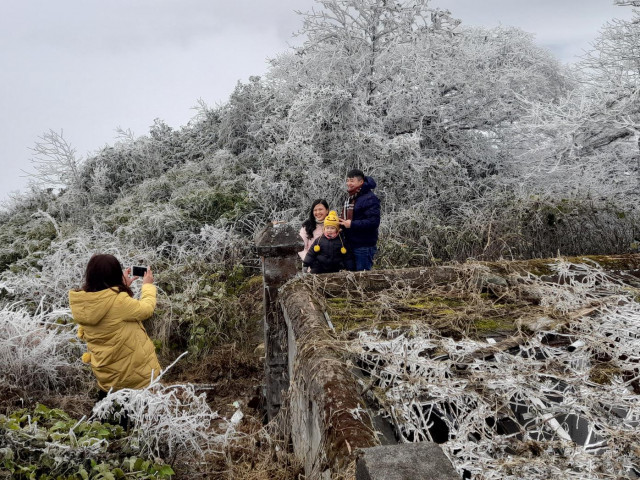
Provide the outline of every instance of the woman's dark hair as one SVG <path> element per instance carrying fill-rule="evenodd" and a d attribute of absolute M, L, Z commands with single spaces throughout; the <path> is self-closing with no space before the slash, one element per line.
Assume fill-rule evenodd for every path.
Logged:
<path fill-rule="evenodd" d="M 309 239 L 312 239 L 314 230 L 316 229 L 317 223 L 313 213 L 314 207 L 321 203 L 328 211 L 329 209 L 328 202 L 324 199 L 316 199 L 312 204 L 310 209 L 308 218 L 304 221 L 302 225 Z"/>
<path fill-rule="evenodd" d="M 86 292 L 97 292 L 108 288 L 113 289 L 117 289 L 118 293 L 125 292 L 133 297 L 133 293 L 123 280 L 123 272 L 121 264 L 115 256 L 108 254 L 94 254 L 90 259 L 87 265 L 85 275 L 84 284 L 81 289 Z"/>

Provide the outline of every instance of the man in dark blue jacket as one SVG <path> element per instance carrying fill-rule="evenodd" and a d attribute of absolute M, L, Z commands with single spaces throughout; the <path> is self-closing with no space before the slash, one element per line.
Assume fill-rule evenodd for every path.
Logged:
<path fill-rule="evenodd" d="M 347 265 L 349 269 L 357 271 L 364 270 L 371 270 L 374 256 L 377 250 L 378 230 L 380 222 L 380 201 L 373 191 L 377 183 L 370 177 L 366 177 L 361 170 L 354 169 L 347 173 L 346 187 L 349 195 L 344 204 L 340 224 L 344 229 L 346 240 L 352 255 L 351 265 Z"/>

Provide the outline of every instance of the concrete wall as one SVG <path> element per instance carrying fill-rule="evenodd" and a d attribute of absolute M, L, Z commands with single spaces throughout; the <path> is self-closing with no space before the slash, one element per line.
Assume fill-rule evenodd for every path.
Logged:
<path fill-rule="evenodd" d="M 288 413 L 287 418 L 295 454 L 304 461 L 306 477 L 310 479 L 328 478 L 353 466 L 359 449 L 379 445 L 365 403 L 360 394 L 357 381 L 343 360 L 327 325 L 322 308 L 305 287 L 293 283 L 286 286 L 280 291 L 280 301 L 288 331 L 288 360 L 290 384 L 288 395 Z"/>
<path fill-rule="evenodd" d="M 459 478 L 438 445 L 425 443 L 417 445 L 380 445 L 366 403 L 362 397 L 357 379 L 348 366 L 327 321 L 322 304 L 301 281 L 288 281 L 299 273 L 299 258 L 296 253 L 302 246 L 296 230 L 287 225 L 271 224 L 256 238 L 256 245 L 263 261 L 265 305 L 266 399 L 269 418 L 273 418 L 283 406 L 282 417 L 290 432 L 295 454 L 304 462 L 306 479 L 331 479 L 349 473 L 363 480 L 427 480 L 431 478 L 448 479 Z M 459 268 L 439 267 L 320 275 L 313 277 L 318 287 L 327 293 L 340 294 L 357 284 L 358 288 L 371 292 L 387 288 L 391 285 L 406 286 L 442 285 L 457 280 L 460 274 Z M 535 261 L 483 264 L 489 268 L 475 270 L 470 280 L 485 288 L 499 291 L 508 285 L 510 272 L 544 267 L 548 260 Z M 607 257 L 618 269 L 640 278 L 640 255 Z"/>

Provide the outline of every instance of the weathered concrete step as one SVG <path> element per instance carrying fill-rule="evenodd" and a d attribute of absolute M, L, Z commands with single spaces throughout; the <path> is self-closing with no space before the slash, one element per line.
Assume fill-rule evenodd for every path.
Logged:
<path fill-rule="evenodd" d="M 357 462 L 356 473 L 356 480 L 460 480 L 460 476 L 456 472 L 439 445 L 431 442 L 422 442 L 418 443 L 378 446 L 362 449 L 363 453 Z"/>

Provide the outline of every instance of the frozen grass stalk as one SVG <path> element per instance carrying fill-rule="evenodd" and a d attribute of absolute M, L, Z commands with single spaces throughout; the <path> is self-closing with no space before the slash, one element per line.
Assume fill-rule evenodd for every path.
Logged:
<path fill-rule="evenodd" d="M 51 391 L 74 388 L 87 379 L 86 373 L 82 368 L 79 358 L 82 351 L 79 344 L 75 342 L 75 330 L 72 326 L 60 325 L 51 322 L 56 319 L 69 316 L 68 310 L 56 310 L 46 313 L 41 310 L 33 315 L 20 305 L 6 305 L 0 309 L 0 378 L 4 385 L 32 391 Z"/>
<path fill-rule="evenodd" d="M 570 322 L 562 332 L 541 331 L 532 336 L 515 351 L 498 353 L 486 359 L 469 360 L 469 355 L 487 346 L 485 342 L 468 339 L 455 341 L 425 327 L 418 327 L 410 333 L 390 329 L 361 332 L 353 347 L 359 362 L 372 377 L 381 413 L 392 422 L 401 438 L 406 442 L 438 440 L 458 471 L 469 471 L 476 479 L 537 479 L 558 478 L 581 479 L 627 478 L 640 468 L 636 447 L 640 441 L 640 399 L 637 392 L 640 358 L 640 306 L 620 282 L 609 277 L 598 266 L 573 264 L 561 261 L 551 267 L 561 276 L 563 284 L 552 284 L 528 277 L 528 287 L 542 293 L 548 308 L 565 313 L 596 304 L 591 314 Z M 597 358 L 611 359 L 604 364 L 612 366 L 606 381 L 597 383 L 591 378 L 594 368 L 602 367 Z M 548 341 L 551 336 L 567 339 L 558 346 Z M 433 357 L 426 352 L 435 350 L 445 353 Z"/>
<path fill-rule="evenodd" d="M 194 386 L 188 383 L 176 385 L 163 385 L 161 381 L 164 374 L 187 353 L 183 353 L 176 361 L 160 373 L 146 388 L 137 390 L 127 389 L 111 392 L 94 407 L 93 418 L 108 422 L 112 418 L 119 419 L 125 417 L 129 419 L 131 431 L 128 437 L 129 446 L 138 450 L 140 454 L 173 460 L 177 458 L 184 459 L 203 459 L 206 453 L 215 445 L 225 446 L 234 439 L 235 427 L 234 422 L 228 422 L 225 434 L 217 434 L 213 431 L 212 422 L 220 418 L 216 412 L 212 411 L 206 400 L 206 394 L 196 394 Z"/>

